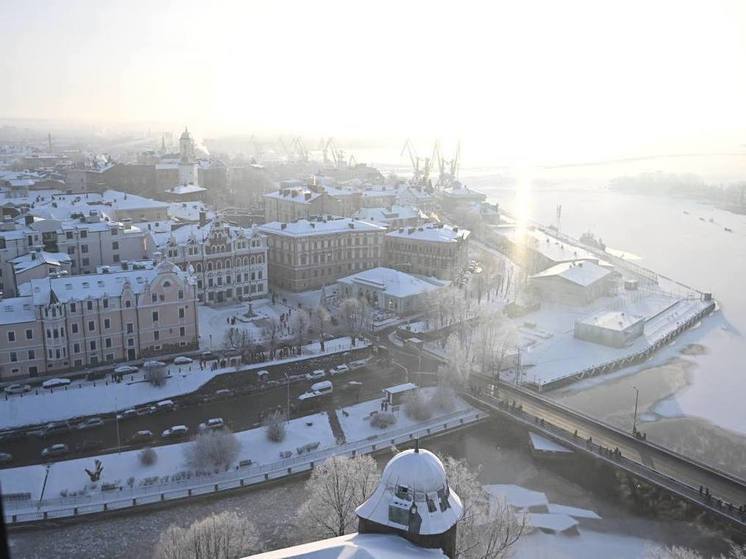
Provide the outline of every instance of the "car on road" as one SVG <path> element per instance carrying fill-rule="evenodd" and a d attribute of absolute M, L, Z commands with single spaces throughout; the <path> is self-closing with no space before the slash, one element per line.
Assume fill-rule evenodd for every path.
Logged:
<path fill-rule="evenodd" d="M 52 378 L 42 383 L 42 387 L 48 389 L 59 387 L 67 386 L 71 383 L 70 379 L 64 378 Z"/>
<path fill-rule="evenodd" d="M 260 370 L 256 372 L 259 382 L 267 382 L 269 379 L 270 375 L 269 371 L 265 370 Z"/>
<path fill-rule="evenodd" d="M 152 414 L 157 413 L 158 409 L 155 405 L 150 405 L 152 406 L 147 406 L 139 408 L 136 409 L 136 414 L 139 416 L 151 415 Z"/>
<path fill-rule="evenodd" d="M 225 426 L 224 420 L 221 418 L 212 418 L 199 425 L 199 430 L 202 432 L 213 430 L 219 430 L 224 428 Z"/>
<path fill-rule="evenodd" d="M 349 366 L 345 364 L 341 364 L 334 367 L 330 370 L 330 374 L 332 375 L 336 375 L 348 373 L 350 370 Z"/>
<path fill-rule="evenodd" d="M 9 453 L 4 452 L 0 452 L 0 464 L 6 464 L 12 461 L 13 459 L 13 455 Z"/>
<path fill-rule="evenodd" d="M 132 443 L 137 443 L 148 442 L 152 441 L 153 437 L 153 433 L 149 430 L 140 430 L 135 433 L 130 437 L 129 442 Z"/>
<path fill-rule="evenodd" d="M 40 431 L 38 432 L 41 437 L 44 438 L 69 432 L 71 430 L 71 426 L 66 422 L 50 422 Z"/>
<path fill-rule="evenodd" d="M 77 425 L 77 430 L 85 430 L 103 426 L 104 422 L 100 417 L 92 417 L 86 419 Z"/>
<path fill-rule="evenodd" d="M 123 411 L 119 414 L 118 413 L 117 418 L 118 420 L 122 420 L 137 417 L 138 413 L 137 412 L 134 408 L 130 408 Z"/>
<path fill-rule="evenodd" d="M 31 386 L 27 384 L 12 384 L 4 387 L 4 392 L 8 394 L 20 394 L 31 391 Z"/>
<path fill-rule="evenodd" d="M 317 380 L 325 377 L 326 375 L 326 371 L 322 369 L 318 369 L 306 374 L 305 377 L 306 380 Z"/>
<path fill-rule="evenodd" d="M 61 456 L 68 454 L 70 451 L 69 447 L 65 444 L 58 443 L 45 448 L 42 450 L 41 455 L 42 458 L 49 458 Z"/>
<path fill-rule="evenodd" d="M 138 371 L 138 368 L 134 366 L 128 365 L 121 365 L 123 366 L 119 366 L 114 369 L 114 373 L 119 374 L 129 374 L 134 373 Z"/>
<path fill-rule="evenodd" d="M 314 384 L 309 388 L 313 392 L 317 392 L 322 395 L 331 393 L 333 390 L 333 382 L 326 380 L 328 381 L 322 381 Z"/>
<path fill-rule="evenodd" d="M 188 435 L 189 429 L 184 425 L 177 425 L 169 428 L 165 430 L 161 433 L 161 437 L 167 439 L 174 439 L 186 437 Z"/>
<path fill-rule="evenodd" d="M 76 452 L 88 452 L 94 450 L 102 449 L 104 445 L 103 441 L 97 440 L 85 440 L 80 443 L 78 443 L 75 447 Z"/>
<path fill-rule="evenodd" d="M 174 364 L 179 365 L 183 365 L 192 363 L 194 361 L 190 358 L 185 356 L 177 356 L 173 361 Z"/>
<path fill-rule="evenodd" d="M 157 402 L 155 406 L 158 412 L 165 412 L 172 411 L 176 409 L 176 405 L 173 401 L 169 399 L 170 400 L 165 400 Z"/>
<path fill-rule="evenodd" d="M 214 395 L 216 399 L 225 399 L 233 397 L 236 393 L 231 389 L 226 389 L 220 389 L 215 392 Z"/>
<path fill-rule="evenodd" d="M 349 369 L 352 371 L 358 370 L 364 368 L 368 365 L 368 360 L 364 359 L 360 360 L 358 360 L 349 362 L 348 365 Z"/>

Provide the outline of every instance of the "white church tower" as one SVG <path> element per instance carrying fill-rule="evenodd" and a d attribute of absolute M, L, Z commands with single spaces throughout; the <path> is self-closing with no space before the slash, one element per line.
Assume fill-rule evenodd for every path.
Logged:
<path fill-rule="evenodd" d="M 180 147 L 179 176 L 179 185 L 198 185 L 198 167 L 194 155 L 194 141 L 186 127 L 184 131 L 181 135 L 179 142 Z"/>

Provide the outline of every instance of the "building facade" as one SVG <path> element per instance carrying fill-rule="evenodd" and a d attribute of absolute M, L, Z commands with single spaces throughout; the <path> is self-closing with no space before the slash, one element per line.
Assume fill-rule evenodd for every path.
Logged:
<path fill-rule="evenodd" d="M 184 270 L 194 273 L 199 301 L 212 304 L 234 301 L 249 300 L 267 296 L 269 287 L 267 250 L 267 238 L 255 228 L 243 228 L 230 225 L 219 219 L 207 222 L 203 213 L 201 223 L 180 227 L 163 236 L 163 242 L 158 248 L 164 256 Z"/>
<path fill-rule="evenodd" d="M 468 267 L 468 247 L 469 231 L 459 227 L 440 224 L 427 224 L 422 226 L 402 228 L 387 233 L 385 241 L 385 265 L 408 273 L 437 277 L 441 279 L 454 280 Z"/>
<path fill-rule="evenodd" d="M 4 380 L 23 377 L 53 374 L 70 370 L 198 348 L 198 330 L 196 285 L 192 277 L 167 260 L 146 269 L 126 270 L 103 274 L 39 279 L 23 284 L 20 297 L 0 301 L 0 378 Z"/>
<path fill-rule="evenodd" d="M 277 222 L 268 223 L 259 227 L 260 231 L 267 235 L 269 247 L 269 272 L 271 284 L 279 288 L 295 291 L 317 289 L 334 282 L 341 277 L 360 271 L 381 266 L 383 258 L 385 227 L 349 218 L 318 218 L 312 220 L 302 219 L 291 223 Z"/>

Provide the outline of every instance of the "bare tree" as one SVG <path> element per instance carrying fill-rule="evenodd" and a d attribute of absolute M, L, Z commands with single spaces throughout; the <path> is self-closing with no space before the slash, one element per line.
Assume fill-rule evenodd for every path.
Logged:
<path fill-rule="evenodd" d="M 646 559 L 703 559 L 703 555 L 692 549 L 676 546 L 670 547 L 659 547 L 649 550 L 646 554 Z M 746 546 L 742 546 L 731 544 L 731 547 L 727 555 L 720 555 L 718 559 L 746 559 Z"/>
<path fill-rule="evenodd" d="M 187 529 L 172 525 L 162 532 L 154 553 L 155 559 L 236 559 L 261 550 L 260 538 L 254 524 L 247 519 L 234 512 L 222 512 L 194 522 Z"/>
<path fill-rule="evenodd" d="M 407 416 L 418 421 L 424 421 L 432 417 L 432 406 L 430 401 L 426 399 L 421 390 L 417 389 L 408 393 L 405 397 L 404 402 L 404 410 Z"/>
<path fill-rule="evenodd" d="M 362 332 L 366 321 L 367 311 L 367 307 L 365 302 L 359 299 L 353 298 L 348 298 L 343 301 L 340 307 L 340 316 L 352 340 L 353 347 L 356 343 L 356 339 Z"/>
<path fill-rule="evenodd" d="M 280 411 L 276 411 L 268 416 L 265 420 L 264 423 L 268 440 L 275 442 L 280 442 L 284 440 L 286 433 L 285 416 Z"/>
<path fill-rule="evenodd" d="M 464 514 L 458 528 L 456 557 L 460 559 L 501 559 L 507 556 L 526 530 L 526 521 L 525 514 L 519 517 L 515 515 L 508 505 L 500 501 L 494 502 L 492 508 L 478 478 L 479 470 L 470 469 L 465 461 L 447 457 L 443 461 L 450 487 L 461 497 L 464 508 Z"/>
<path fill-rule="evenodd" d="M 195 470 L 207 470 L 226 467 L 232 464 L 237 459 L 240 449 L 240 442 L 235 434 L 227 430 L 211 430 L 199 434 L 192 443 L 184 447 L 184 453 L 187 464 Z"/>
<path fill-rule="evenodd" d="M 323 353 L 325 350 L 325 337 L 328 326 L 330 322 L 330 313 L 322 304 L 312 310 L 311 317 L 313 328 L 319 332 L 320 348 Z"/>
<path fill-rule="evenodd" d="M 154 361 L 153 364 L 145 369 L 144 378 L 145 380 L 154 386 L 161 386 L 165 385 L 168 379 L 168 371 L 164 364 L 162 365 L 156 365 Z"/>
<path fill-rule="evenodd" d="M 269 356 L 270 360 L 274 359 L 276 351 L 278 340 L 280 338 L 281 326 L 279 319 L 273 316 L 269 316 L 264 322 L 263 329 L 263 335 L 269 345 Z"/>
<path fill-rule="evenodd" d="M 320 538 L 341 536 L 354 530 L 357 524 L 355 509 L 365 501 L 375 490 L 380 477 L 375 461 L 368 455 L 360 455 L 355 457 L 335 456 L 315 467 L 311 476 L 306 483 L 308 498 L 299 510 L 298 515 L 302 523 L 311 536 Z"/>
<path fill-rule="evenodd" d="M 304 343 L 306 334 L 307 334 L 310 322 L 310 318 L 307 312 L 301 309 L 297 309 L 292 316 L 292 324 L 296 339 L 298 354 L 300 354 Z"/>

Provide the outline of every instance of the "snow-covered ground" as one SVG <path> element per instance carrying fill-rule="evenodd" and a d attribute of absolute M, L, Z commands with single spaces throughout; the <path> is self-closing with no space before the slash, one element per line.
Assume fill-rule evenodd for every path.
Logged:
<path fill-rule="evenodd" d="M 236 367 L 227 367 L 211 370 L 208 365 L 202 370 L 197 362 L 187 365 L 169 365 L 169 372 L 171 376 L 164 386 L 156 387 L 143 380 L 142 373 L 136 373 L 132 382 L 127 374 L 123 383 L 85 382 L 76 382 L 63 389 L 9 397 L 7 401 L 0 399 L 0 428 L 11 428 L 110 412 L 120 410 L 193 392 L 216 376 L 248 370 L 261 369 L 269 366 L 296 361 L 311 357 L 348 351 L 353 347 L 349 336 L 326 341 L 323 354 L 317 341 L 303 346 L 302 355 L 274 361 Z M 358 340 L 355 348 L 366 347 L 367 342 Z"/>
<path fill-rule="evenodd" d="M 67 506 L 158 494 L 162 492 L 284 470 L 290 466 L 298 466 L 302 460 L 323 460 L 331 454 L 350 451 L 352 445 L 362 443 L 366 445 L 378 438 L 390 438 L 433 426 L 443 427 L 443 422 L 458 415 L 475 411 L 458 397 L 452 410 L 444 411 L 423 422 L 413 421 L 401 413 L 396 423 L 385 429 L 376 428 L 362 418 L 379 409 L 379 400 L 366 401 L 343 409 L 348 414 L 338 413 L 347 444 L 341 447 L 337 443 L 328 418 L 325 412 L 294 419 L 287 423 L 285 439 L 281 442 L 268 441 L 264 427 L 235 433 L 241 445 L 238 458 L 229 470 L 198 477 L 186 463 L 185 448 L 194 443 L 186 442 L 156 447 L 157 458 L 156 463 L 148 466 L 141 464 L 137 450 L 43 464 L 0 470 L 0 484 L 5 495 L 29 493 L 32 499 L 9 504 L 6 508 L 17 510 L 33 507 L 44 496 L 44 507 Z M 103 472 L 98 485 L 92 486 L 84 469 L 93 470 L 96 457 L 101 461 Z M 110 492 L 102 493 L 102 484 L 113 484 L 122 488 Z M 251 465 L 238 467 L 241 460 L 252 460 Z M 310 444 L 316 447 L 310 451 L 301 449 Z M 432 389 L 423 389 L 427 398 Z"/>

